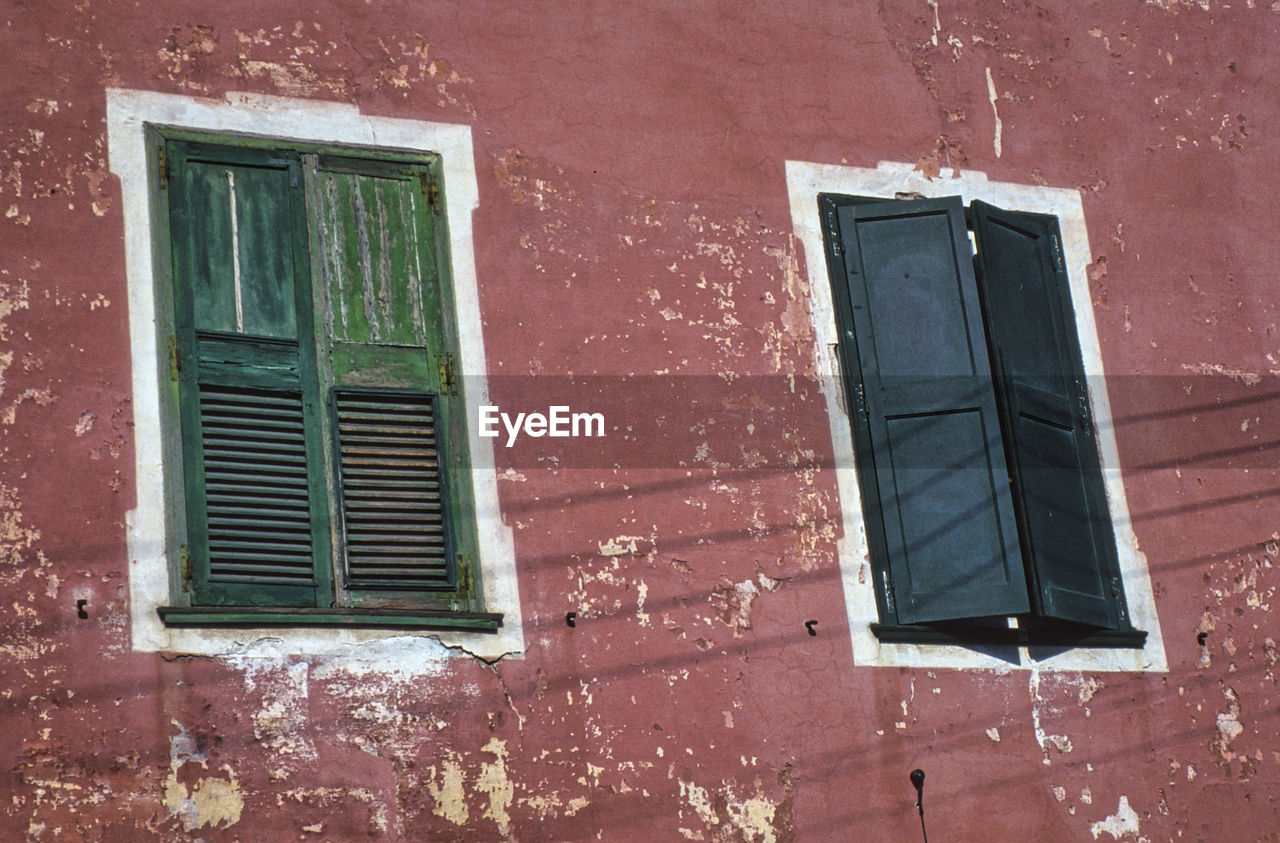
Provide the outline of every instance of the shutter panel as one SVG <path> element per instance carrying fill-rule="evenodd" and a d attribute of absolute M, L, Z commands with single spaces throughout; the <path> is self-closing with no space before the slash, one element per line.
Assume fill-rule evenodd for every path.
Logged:
<path fill-rule="evenodd" d="M 436 439 L 435 396 L 422 394 L 334 390 L 334 410 L 349 586 L 358 587 L 449 587 L 453 576 L 449 530 L 443 507 L 444 494 Z"/>
<path fill-rule="evenodd" d="M 192 601 L 198 605 L 313 606 L 330 601 L 327 511 L 319 468 L 319 410 L 315 392 L 314 353 L 308 320 L 298 320 L 299 307 L 309 314 L 309 287 L 297 161 L 268 151 L 172 141 L 166 150 L 171 169 L 169 200 L 179 372 L 178 401 L 181 417 Z"/>
<path fill-rule="evenodd" d="M 430 171 L 427 166 L 366 161 L 338 156 L 309 158 L 309 195 L 317 211 L 314 226 L 321 283 L 317 329 L 327 337 L 327 368 L 321 372 L 331 390 L 333 436 L 346 587 L 358 605 L 385 605 L 402 599 L 421 606 L 427 598 L 456 607 L 481 608 L 460 568 L 459 557 L 474 554 L 474 530 L 468 508 L 471 499 L 463 402 L 455 387 L 441 389 L 441 368 L 454 366 L 457 345 L 450 317 L 453 312 L 436 248 L 435 215 L 427 208 Z"/>
<path fill-rule="evenodd" d="M 853 414 L 866 427 L 873 454 L 860 475 L 864 497 L 874 498 L 882 522 L 869 518 L 871 529 L 883 529 L 897 622 L 909 623 L 1023 613 L 1029 606 L 968 239 L 959 198 L 839 206 L 838 223 L 846 270 L 844 284 L 856 347 L 856 371 L 866 403 Z"/>
<path fill-rule="evenodd" d="M 213 583 L 309 585 L 313 584 L 309 482 L 301 394 L 201 385 L 200 392 L 201 437 L 208 536 L 208 580 Z"/>
<path fill-rule="evenodd" d="M 1115 545 L 1094 437 L 1086 418 L 1087 394 L 1055 219 L 1004 211 L 976 200 L 972 205 L 979 248 L 980 275 L 1005 408 L 1005 423 L 1011 435 L 1010 460 L 1015 468 L 1015 490 L 1024 523 L 1023 538 L 1033 574 L 1038 615 L 1106 627 L 1117 627 L 1118 611 L 1111 584 L 1118 583 Z"/>

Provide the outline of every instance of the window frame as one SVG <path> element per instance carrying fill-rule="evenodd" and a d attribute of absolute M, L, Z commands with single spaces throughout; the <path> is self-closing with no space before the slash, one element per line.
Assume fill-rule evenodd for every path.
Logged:
<path fill-rule="evenodd" d="M 1007 668 L 1013 666 L 1108 670 L 1164 670 L 1166 662 L 1146 562 L 1134 538 L 1119 472 L 1086 273 L 1091 258 L 1080 197 L 1077 191 L 989 181 L 983 173 L 953 171 L 931 180 L 906 163 L 882 162 L 876 169 L 787 161 L 787 180 L 795 233 L 808 255 L 809 296 L 813 309 L 815 346 L 835 451 L 837 483 L 844 530 L 838 549 L 856 663 L 872 665 Z M 884 198 L 964 196 L 1002 207 L 1057 217 L 1062 223 L 1062 237 L 1076 322 L 1112 526 L 1115 532 L 1120 572 L 1133 626 L 1148 633 L 1139 647 L 1135 636 L 1094 633 L 1093 637 L 1064 634 L 1045 636 L 1028 629 L 996 629 L 976 637 L 967 629 L 925 628 L 881 622 L 886 617 L 883 580 L 877 573 L 855 463 L 867 455 L 866 443 L 858 443 L 847 409 L 846 387 L 837 350 L 841 339 L 828 271 L 828 257 L 818 199 L 824 193 Z"/>
<path fill-rule="evenodd" d="M 259 146 L 349 151 L 382 160 L 438 160 L 454 292 L 454 306 L 466 387 L 464 418 L 488 402 L 470 219 L 479 199 L 469 127 L 363 115 L 351 105 L 234 92 L 219 100 L 119 89 L 107 89 L 108 150 L 111 170 L 120 178 L 125 225 L 125 258 L 129 289 L 129 324 L 133 356 L 137 508 L 129 513 L 129 613 L 134 649 L 217 655 L 269 642 L 273 652 L 300 655 L 349 654 L 388 646 L 406 635 L 430 637 L 445 648 L 394 657 L 387 664 L 415 673 L 430 668 L 423 655 L 468 652 L 493 658 L 524 651 L 511 530 L 500 521 L 492 444 L 466 429 L 478 540 L 476 570 L 485 608 L 504 619 L 496 634 L 476 631 L 486 625 L 450 612 L 372 608 L 256 610 L 174 606 L 171 588 L 187 563 L 180 551 L 186 527 L 174 457 L 164 431 L 173 429 L 177 405 L 171 380 L 173 309 L 163 298 L 171 286 L 161 232 L 168 214 L 157 200 L 159 173 L 151 132 L 161 130 L 173 137 L 232 135 Z M 163 622 L 157 610 L 174 607 Z"/>
<path fill-rule="evenodd" d="M 401 225 L 420 232 L 426 215 L 441 216 L 441 223 L 429 225 L 431 242 L 413 250 L 422 276 L 424 260 L 434 260 L 432 280 L 423 279 L 423 293 L 444 312 L 452 299 L 438 155 L 399 153 L 152 126 L 146 131 L 158 172 L 154 201 L 159 220 L 157 252 L 169 256 L 157 265 L 168 283 L 160 299 L 171 321 L 177 378 L 169 400 L 176 400 L 180 422 L 167 431 L 169 456 L 185 505 L 186 521 L 178 536 L 180 565 L 171 571 L 171 604 L 157 609 L 167 625 L 222 624 L 247 615 L 286 619 L 301 608 L 308 624 L 399 624 L 446 628 L 457 622 L 470 629 L 495 632 L 503 615 L 484 611 L 482 594 L 472 588 L 474 553 L 457 552 L 474 546 L 474 525 L 462 522 L 470 508 L 469 479 L 453 466 L 441 467 L 441 487 L 455 486 L 455 496 L 443 498 L 452 576 L 444 589 L 375 589 L 348 580 L 340 468 L 337 459 L 338 437 L 333 409 L 338 393 L 358 390 L 385 395 L 406 391 L 395 387 L 366 388 L 337 383 L 326 370 L 324 349 L 337 344 L 324 322 L 331 306 L 320 261 L 326 247 L 311 193 L 323 173 L 335 172 L 377 176 L 407 168 L 422 180 L 423 197 L 416 197 Z M 175 275 L 180 256 L 170 217 L 174 183 L 189 160 L 215 160 L 231 166 L 277 166 L 292 179 L 281 210 L 285 213 L 293 275 L 298 375 L 311 488 L 314 594 L 312 604 L 276 593 L 302 594 L 298 586 L 283 588 L 257 583 L 215 587 L 206 582 L 209 547 L 206 525 L 197 530 L 205 487 L 197 431 L 203 420 L 198 407 L 202 391 L 194 370 L 205 367 L 199 349 L 208 333 L 191 322 L 192 294 Z M 448 434 L 461 434 L 460 448 L 465 448 L 465 401 L 451 401 L 447 419 L 437 419 L 443 465 Z M 446 315 L 435 315 L 433 356 L 451 359 L 456 353 Z M 246 333 L 227 336 L 240 357 L 253 347 L 282 341 Z M 438 402 L 440 388 L 428 363 L 426 380 L 412 390 Z M 461 548 L 453 545 L 457 536 L 465 537 Z M 365 619 L 368 607 L 380 610 Z"/>

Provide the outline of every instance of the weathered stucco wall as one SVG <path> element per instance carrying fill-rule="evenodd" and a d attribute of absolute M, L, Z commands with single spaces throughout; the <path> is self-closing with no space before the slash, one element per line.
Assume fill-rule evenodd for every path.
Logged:
<path fill-rule="evenodd" d="M 920 833 L 907 771 L 925 768 L 927 824 L 937 839 L 1261 839 L 1280 827 L 1276 593 L 1280 552 L 1276 402 L 1280 355 L 1273 273 L 1280 260 L 1276 180 L 1280 9 L 1265 0 L 1044 5 L 908 0 L 845 3 L 556 3 L 540 8 L 478 3 L 7 3 L 0 11 L 0 379 L 0 795 L 0 835 L 8 839 L 511 839 L 912 840 Z M 636 426 L 662 444 L 554 467 L 530 450 L 497 451 L 502 519 L 513 532 L 525 651 L 492 663 L 428 644 L 411 674 L 368 660 L 279 655 L 208 657 L 132 651 L 126 520 L 136 506 L 131 371 L 130 338 L 121 185 L 109 167 L 105 120 L 108 87 L 216 98 L 238 91 L 347 103 L 366 115 L 470 125 L 480 197 L 472 222 L 484 342 L 495 400 L 522 394 L 526 375 L 636 376 Z M 1089 280 L 1133 531 L 1146 558 L 1164 637 L 1167 673 L 861 667 L 853 658 L 836 549 L 842 525 L 825 397 L 817 390 L 810 282 L 823 268 L 795 239 L 785 172 L 787 160 L 866 167 L 904 160 L 934 180 L 975 169 L 998 181 L 1079 189 L 1090 234 Z M 674 399 L 665 377 L 690 376 Z"/>

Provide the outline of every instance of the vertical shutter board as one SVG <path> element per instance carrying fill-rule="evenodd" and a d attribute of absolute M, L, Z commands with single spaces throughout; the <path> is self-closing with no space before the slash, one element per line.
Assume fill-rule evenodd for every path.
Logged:
<path fill-rule="evenodd" d="M 413 178 L 321 170 L 317 173 L 320 237 L 324 245 L 321 263 L 327 294 L 330 334 L 334 341 L 343 342 L 422 346 L 428 342 L 423 303 L 424 285 L 418 250 L 430 243 L 416 231 L 419 182 Z"/>
<path fill-rule="evenodd" d="M 292 339 L 298 337 L 289 207 L 290 178 L 288 168 L 251 166 L 227 162 L 201 160 L 182 163 L 180 171 L 178 206 L 171 228 L 179 257 L 179 278 L 191 291 L 194 328 L 198 330 Z"/>
<path fill-rule="evenodd" d="M 298 336 L 291 237 L 289 227 L 290 177 L 289 170 L 243 167 L 236 174 L 237 209 L 238 217 L 237 231 L 240 249 L 239 259 L 242 287 L 243 332 L 248 334 L 292 338 Z"/>
<path fill-rule="evenodd" d="M 992 341 L 997 348 L 1007 427 L 1011 433 L 1015 491 L 1024 525 L 1023 538 L 1032 569 L 1038 613 L 1048 617 L 1111 628 L 1118 625 L 1119 607 L 1109 585 L 1119 569 L 1096 446 L 1080 410 L 1085 400 L 1083 372 L 1065 278 L 1054 272 L 1052 223 L 1030 215 L 1009 212 L 975 201 L 973 206 L 984 295 Z"/>
<path fill-rule="evenodd" d="M 874 478 L 864 478 L 864 494 L 878 494 L 898 623 L 914 623 L 1026 612 L 1029 605 L 977 293 L 960 201 L 951 199 L 842 206 L 838 212 L 848 291 L 874 465 Z"/>
<path fill-rule="evenodd" d="M 359 588 L 407 590 L 445 590 L 455 587 L 456 579 L 447 511 L 447 489 L 441 469 L 442 458 L 436 424 L 436 396 L 428 393 L 338 389 L 333 396 L 348 585 Z"/>
<path fill-rule="evenodd" d="M 300 393 L 200 385 L 199 396 L 207 546 L 207 579 L 213 584 L 313 586 L 315 582 L 308 466 L 302 399 Z"/>

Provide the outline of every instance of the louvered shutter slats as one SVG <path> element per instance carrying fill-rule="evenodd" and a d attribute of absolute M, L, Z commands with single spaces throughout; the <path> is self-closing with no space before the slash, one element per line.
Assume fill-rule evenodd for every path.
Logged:
<path fill-rule="evenodd" d="M 435 395 L 335 391 L 334 400 L 348 581 L 354 586 L 376 588 L 416 588 L 447 587 L 453 577 L 435 421 Z"/>
<path fill-rule="evenodd" d="M 210 582 L 264 582 L 306 585 L 313 582 L 312 520 L 307 477 L 307 454 L 302 399 L 298 393 L 255 391 L 205 385 L 200 386 L 201 438 L 205 485 L 209 578 Z"/>

